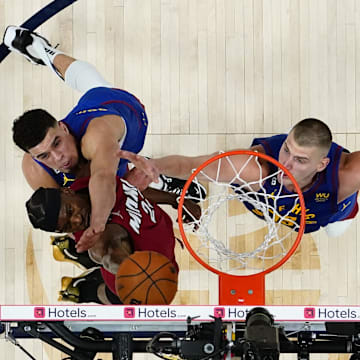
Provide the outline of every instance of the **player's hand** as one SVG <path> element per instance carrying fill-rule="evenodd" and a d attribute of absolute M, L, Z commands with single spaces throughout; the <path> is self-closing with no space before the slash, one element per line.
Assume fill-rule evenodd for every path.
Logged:
<path fill-rule="evenodd" d="M 122 177 L 126 180 L 132 185 L 139 189 L 141 191 L 145 190 L 149 185 L 151 182 L 152 184 L 152 179 L 141 170 L 139 170 L 139 169 L 135 167 L 128 172 Z"/>
<path fill-rule="evenodd" d="M 197 220 L 199 220 L 201 216 L 201 207 L 193 201 L 188 199 L 185 199 L 183 205 L 182 217 L 182 221 L 185 223 L 194 223 L 194 230 L 197 230 L 198 226 L 197 224 Z"/>
<path fill-rule="evenodd" d="M 77 252 L 82 252 L 87 250 L 94 246 L 95 244 L 99 239 L 101 235 L 105 228 L 105 226 L 99 226 L 95 227 L 90 225 L 83 233 L 80 239 L 76 245 Z"/>
<path fill-rule="evenodd" d="M 153 159 L 146 159 L 146 158 L 137 154 L 124 150 L 119 149 L 116 154 L 118 157 L 126 159 L 133 163 L 134 165 L 137 169 L 142 171 L 145 175 L 151 179 L 151 182 L 155 182 L 158 183 L 159 173 L 159 171 Z"/>

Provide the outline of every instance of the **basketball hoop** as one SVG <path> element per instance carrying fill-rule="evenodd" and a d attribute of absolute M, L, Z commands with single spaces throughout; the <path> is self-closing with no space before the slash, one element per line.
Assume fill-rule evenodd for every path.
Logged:
<path fill-rule="evenodd" d="M 305 202 L 300 188 L 291 173 L 276 160 L 264 154 L 248 150 L 238 150 L 218 154 L 205 162 L 196 169 L 186 182 L 179 201 L 178 214 L 179 229 L 187 249 L 198 262 L 210 271 L 217 274 L 219 278 L 219 304 L 225 305 L 265 305 L 265 275 L 280 267 L 292 256 L 300 242 L 305 228 Z M 223 226 L 224 236 L 214 236 L 213 232 L 218 232 L 221 226 L 229 217 L 229 204 L 234 200 L 238 204 L 240 200 L 256 215 L 261 218 L 262 231 L 267 231 L 258 239 L 252 238 L 246 241 L 246 234 L 239 240 L 234 236 L 225 235 L 227 228 Z M 182 224 L 184 197 L 189 186 L 192 182 L 199 183 L 198 178 L 200 174 L 209 184 L 209 190 L 207 198 L 201 200 L 199 204 L 202 208 L 202 214 L 200 219 L 196 219 L 189 214 L 192 219 L 188 224 Z M 250 162 L 254 167 L 254 161 L 258 168 L 259 180 L 247 182 L 241 177 Z M 228 182 L 221 181 L 221 165 L 224 161 L 234 172 L 234 177 Z M 237 170 L 230 157 L 243 154 L 248 157 L 241 169 Z M 267 194 L 264 184 L 266 180 L 275 181 L 278 186 L 277 190 Z M 217 174 L 213 178 L 206 173 L 205 168 L 217 160 Z M 293 184 L 296 192 L 288 192 L 283 183 L 284 176 L 288 177 Z M 193 235 L 190 242 L 186 234 L 186 229 L 196 229 L 196 240 Z M 248 246 L 259 240 L 259 244 L 249 251 Z M 265 174 L 263 165 L 266 161 L 270 172 Z M 239 242 L 245 244 L 243 249 L 237 249 Z M 258 234 L 258 231 L 249 231 L 253 234 Z M 258 219 L 255 215 L 251 219 Z M 245 228 L 249 225 L 247 220 Z M 288 206 L 280 205 L 286 203 Z"/>

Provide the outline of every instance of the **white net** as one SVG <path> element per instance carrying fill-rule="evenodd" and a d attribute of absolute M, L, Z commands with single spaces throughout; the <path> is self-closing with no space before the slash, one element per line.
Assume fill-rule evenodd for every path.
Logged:
<path fill-rule="evenodd" d="M 198 178 L 206 179 L 208 186 L 208 196 L 199 202 L 203 212 L 200 219 L 196 219 L 190 214 L 192 221 L 183 225 L 187 232 L 187 240 L 194 252 L 205 262 L 217 270 L 236 275 L 249 275 L 263 271 L 279 262 L 288 252 L 295 242 L 299 228 L 300 210 L 298 193 L 289 193 L 283 184 L 284 172 L 272 164 L 268 168 L 275 170 L 263 176 L 263 158 L 260 165 L 258 156 L 251 155 L 240 170 L 236 170 L 230 156 L 226 156 L 218 160 L 218 170 L 214 177 L 209 176 L 205 166 L 194 179 L 194 183 L 199 183 Z M 247 182 L 242 178 L 242 174 L 251 161 L 255 162 L 260 175 L 257 181 Z M 234 173 L 230 181 L 226 182 L 220 181 L 221 167 L 224 161 L 228 162 Z M 269 185 L 274 184 L 269 191 Z"/>

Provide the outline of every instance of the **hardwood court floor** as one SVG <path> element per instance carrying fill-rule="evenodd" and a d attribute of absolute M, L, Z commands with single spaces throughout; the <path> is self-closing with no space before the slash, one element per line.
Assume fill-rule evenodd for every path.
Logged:
<path fill-rule="evenodd" d="M 153 157 L 170 154 L 195 155 L 236 148 L 248 148 L 253 137 L 287 132 L 293 124 L 305 117 L 319 117 L 333 129 L 335 141 L 353 151 L 360 148 L 359 96 L 360 75 L 358 63 L 360 52 L 360 3 L 354 0 L 87 0 L 81 0 L 53 18 L 38 30 L 54 44 L 59 43 L 61 50 L 78 58 L 93 63 L 110 82 L 135 94 L 145 105 L 151 122 L 143 153 Z M 55 262 L 52 257 L 48 234 L 32 230 L 25 214 L 24 203 L 32 192 L 22 176 L 21 167 L 22 152 L 12 144 L 11 129 L 13 120 L 27 109 L 43 107 L 61 120 L 81 96 L 69 89 L 46 68 L 32 66 L 19 56 L 12 54 L 0 66 L 1 135 L 0 140 L 0 203 L 0 304 L 56 304 L 61 275 L 74 276 L 81 272 L 72 265 Z M 360 304 L 360 250 L 357 243 L 359 221 L 355 221 L 345 235 L 330 240 L 323 231 L 306 236 L 294 257 L 285 266 L 268 277 L 266 295 L 268 304 Z M 175 302 L 179 304 L 216 303 L 215 278 L 192 260 L 186 251 L 177 250 L 181 270 L 179 291 Z M 46 4 L 48 0 L 0 0 L 0 29 L 2 34 L 8 24 L 20 24 Z M 37 359 L 60 359 L 59 354 L 35 341 L 21 341 Z M 10 344 L 0 340 L 0 352 L 8 359 L 23 359 L 23 354 Z"/>

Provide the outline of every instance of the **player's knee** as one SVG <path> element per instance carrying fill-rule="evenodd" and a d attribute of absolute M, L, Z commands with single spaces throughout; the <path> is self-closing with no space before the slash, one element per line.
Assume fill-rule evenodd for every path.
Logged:
<path fill-rule="evenodd" d="M 108 83 L 96 69 L 94 66 L 84 61 L 77 60 L 71 63 L 67 68 L 65 75 L 65 83 L 74 89 L 82 93 L 86 93 L 90 89 L 98 87 L 112 87 L 110 83 Z"/>

